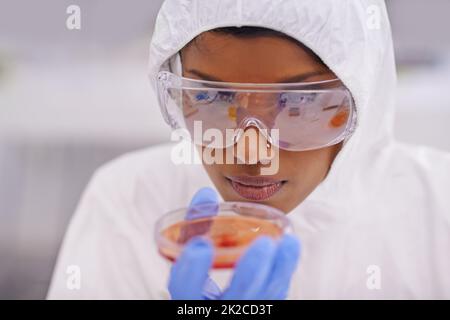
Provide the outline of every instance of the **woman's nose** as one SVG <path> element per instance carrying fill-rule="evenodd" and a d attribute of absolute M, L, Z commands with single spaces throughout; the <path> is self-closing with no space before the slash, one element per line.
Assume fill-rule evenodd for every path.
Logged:
<path fill-rule="evenodd" d="M 238 160 L 238 164 L 255 164 L 260 163 L 264 165 L 268 164 L 273 159 L 274 155 L 273 147 L 262 132 L 257 128 L 253 126 L 245 128 L 243 133 L 238 140 L 234 146 L 234 157 Z"/>
<path fill-rule="evenodd" d="M 273 95 L 253 93 L 254 94 L 247 93 L 243 93 L 237 97 L 237 105 L 238 107 L 236 111 L 236 123 L 240 123 L 249 116 L 258 118 L 260 121 L 264 122 L 265 126 L 269 128 L 273 128 L 274 126 L 275 120 L 278 115 L 279 111 L 278 104 L 278 99 Z"/>

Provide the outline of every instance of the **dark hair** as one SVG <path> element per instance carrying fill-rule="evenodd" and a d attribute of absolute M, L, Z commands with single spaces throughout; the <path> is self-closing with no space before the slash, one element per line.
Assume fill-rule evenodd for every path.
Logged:
<path fill-rule="evenodd" d="M 283 37 L 291 39 L 295 41 L 295 40 L 283 33 L 272 29 L 261 27 L 244 26 L 242 27 L 227 27 L 217 28 L 210 31 L 215 32 L 222 33 L 240 37 L 246 37 L 267 36 L 276 36 Z"/>

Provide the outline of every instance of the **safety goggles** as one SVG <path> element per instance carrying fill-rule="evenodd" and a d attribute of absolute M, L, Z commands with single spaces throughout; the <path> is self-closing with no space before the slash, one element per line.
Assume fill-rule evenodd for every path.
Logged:
<path fill-rule="evenodd" d="M 351 135 L 356 125 L 356 111 L 352 97 L 348 89 L 337 79 L 315 82 L 268 84 L 233 83 L 197 80 L 181 77 L 167 71 L 159 71 L 157 79 L 158 96 L 162 113 L 166 121 L 174 129 L 180 128 L 187 129 L 194 143 L 213 148 L 228 148 L 238 141 L 247 127 L 256 127 L 265 137 L 268 143 L 284 150 L 295 151 L 313 150 L 337 144 Z M 222 138 L 218 138 L 218 132 Z"/>

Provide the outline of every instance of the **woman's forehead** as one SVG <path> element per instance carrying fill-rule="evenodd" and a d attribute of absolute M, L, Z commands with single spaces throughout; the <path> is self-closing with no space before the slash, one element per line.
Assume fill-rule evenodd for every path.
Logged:
<path fill-rule="evenodd" d="M 207 32 L 202 34 L 182 50 L 182 60 L 184 73 L 202 78 L 199 74 L 209 74 L 216 79 L 205 79 L 203 80 L 238 82 L 296 82 L 288 79 L 301 81 L 301 75 L 325 75 L 325 79 L 333 77 L 330 70 L 308 49 L 285 37 L 267 35 L 251 37 L 242 37 L 214 32 Z M 190 74 L 193 69 L 198 74 Z"/>

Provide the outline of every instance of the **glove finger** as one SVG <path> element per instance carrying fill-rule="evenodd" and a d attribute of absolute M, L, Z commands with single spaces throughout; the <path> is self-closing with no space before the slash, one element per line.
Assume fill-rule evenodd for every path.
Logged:
<path fill-rule="evenodd" d="M 202 294 L 205 283 L 208 277 L 208 273 L 213 261 L 213 250 L 211 244 L 205 240 L 200 238 L 196 238 L 189 242 L 178 259 L 177 260 L 172 267 L 168 288 L 172 298 L 176 300 L 189 300 L 202 299 Z"/>
<path fill-rule="evenodd" d="M 189 221 L 197 219 L 205 218 L 217 215 L 218 211 L 218 196 L 214 189 L 208 187 L 204 187 L 197 192 L 192 199 L 185 217 L 185 220 L 189 220 Z M 194 237 L 203 235 L 207 233 L 211 227 L 212 221 L 206 220 L 204 221 L 199 221 L 193 224 L 187 224 L 182 226 L 178 240 L 179 243 L 185 243 Z"/>
<path fill-rule="evenodd" d="M 276 249 L 274 241 L 268 237 L 260 237 L 253 243 L 244 255 L 239 259 L 230 285 L 225 292 L 223 296 L 224 300 L 231 299 L 261 299 L 263 296 L 263 291 L 272 267 Z"/>
<path fill-rule="evenodd" d="M 271 273 L 268 279 L 266 290 L 264 290 L 267 299 L 275 300 L 286 299 L 293 273 L 295 272 L 300 256 L 300 241 L 292 235 L 285 235 L 278 244 L 273 266 Z"/>
<path fill-rule="evenodd" d="M 192 207 L 196 205 L 207 203 L 218 203 L 218 196 L 216 192 L 213 188 L 209 187 L 203 187 L 196 192 L 191 201 L 189 207 Z"/>
<path fill-rule="evenodd" d="M 204 286 L 203 291 L 203 297 L 208 300 L 215 300 L 219 299 L 222 293 L 220 287 L 209 277 L 208 277 Z"/>

